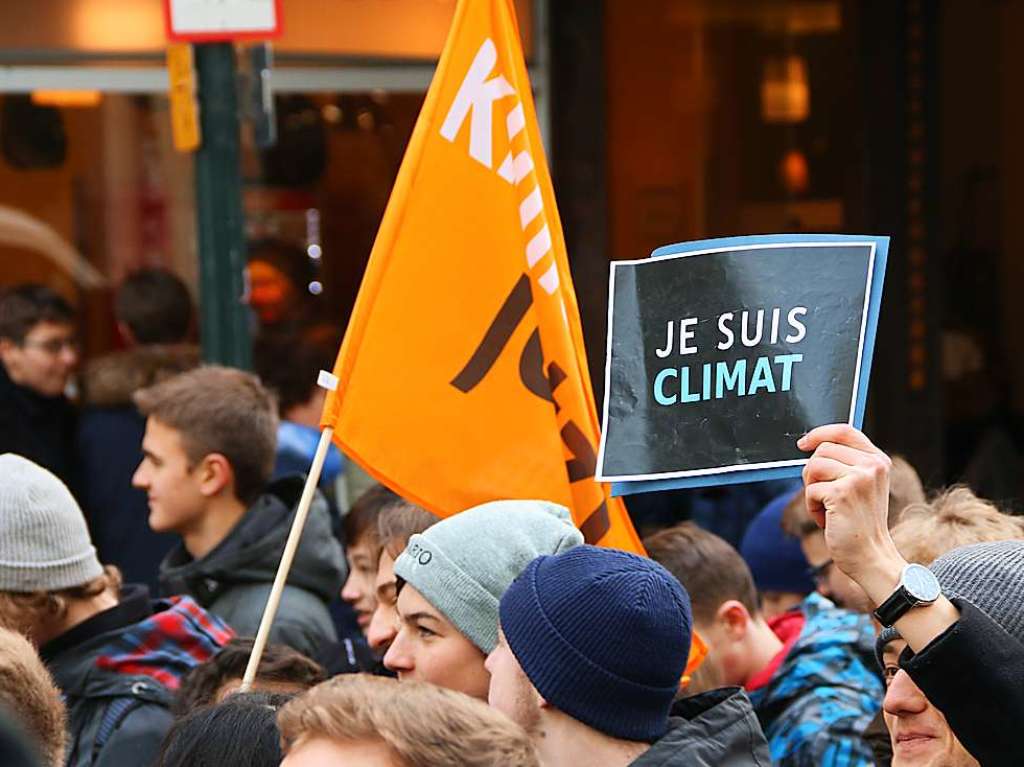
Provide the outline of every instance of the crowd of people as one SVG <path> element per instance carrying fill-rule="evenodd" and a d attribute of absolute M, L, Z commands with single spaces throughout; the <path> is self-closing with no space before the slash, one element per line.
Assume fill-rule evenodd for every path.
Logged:
<path fill-rule="evenodd" d="M 746 528 L 738 547 L 693 521 L 676 521 L 644 537 L 645 556 L 586 545 L 567 508 L 546 500 L 496 499 L 442 520 L 379 484 L 357 494 L 344 481 L 347 460 L 337 453 L 318 491 L 253 685 L 242 681 L 304 481 L 303 472 L 322 399 L 312 382 L 334 339 L 314 332 L 266 345 L 257 356 L 257 374 L 199 363 L 188 292 L 173 274 L 147 269 L 123 281 L 115 307 L 124 349 L 83 366 L 75 396 L 69 386 L 79 366 L 74 309 L 55 293 L 37 284 L 6 289 L 0 300 L 0 763 L 19 767 L 158 766 L 417 767 L 428 765 L 638 767 L 686 765 L 961 767 L 1024 764 L 1024 748 L 1013 727 L 1024 710 L 1024 523 L 963 487 L 927 491 L 908 462 L 887 455 L 850 425 L 821 425 L 797 442 L 809 457 L 801 482 L 770 502 Z M 693 646 L 707 648 L 695 670 Z"/>

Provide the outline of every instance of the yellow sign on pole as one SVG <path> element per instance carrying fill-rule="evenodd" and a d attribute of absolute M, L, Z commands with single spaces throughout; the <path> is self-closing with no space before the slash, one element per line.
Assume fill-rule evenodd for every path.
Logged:
<path fill-rule="evenodd" d="M 173 145 L 178 152 L 193 152 L 200 146 L 201 136 L 196 95 L 195 73 L 192 46 L 186 43 L 172 43 L 168 45 L 166 60 L 169 79 L 169 97 L 170 101 Z"/>

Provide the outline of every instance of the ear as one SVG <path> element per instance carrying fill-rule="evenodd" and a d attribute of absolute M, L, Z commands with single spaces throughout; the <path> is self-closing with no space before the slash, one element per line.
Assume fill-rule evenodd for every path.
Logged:
<path fill-rule="evenodd" d="M 734 641 L 744 639 L 751 621 L 751 617 L 746 607 L 737 600 L 727 600 L 721 604 L 716 612 L 716 620 L 729 638 Z"/>
<path fill-rule="evenodd" d="M 5 337 L 0 337 L 0 358 L 7 360 L 6 359 L 7 355 L 18 346 L 12 339 Z"/>
<path fill-rule="evenodd" d="M 233 493 L 234 489 L 234 472 L 229 460 L 221 453 L 209 453 L 201 460 L 195 471 L 200 481 L 199 489 L 202 494 L 209 498 L 220 494 L 227 490 Z"/>

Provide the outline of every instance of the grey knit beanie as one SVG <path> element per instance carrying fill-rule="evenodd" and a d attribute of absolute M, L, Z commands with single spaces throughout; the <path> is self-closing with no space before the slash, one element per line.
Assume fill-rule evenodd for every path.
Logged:
<path fill-rule="evenodd" d="M 1024 540 L 1007 540 L 969 545 L 951 550 L 934 561 L 930 567 L 940 583 L 942 594 L 949 599 L 957 599 L 968 602 L 981 611 L 1018 641 L 1024 644 Z M 881 667 L 881 655 L 885 645 L 900 635 L 894 627 L 882 630 L 876 642 L 876 657 Z"/>
<path fill-rule="evenodd" d="M 88 532 L 83 514 L 66 486 L 55 476 L 35 463 L 15 454 L 0 454 L 0 591 L 11 592 L 53 591 L 83 585 L 104 574 Z"/>
<path fill-rule="evenodd" d="M 940 582 L 943 594 L 948 598 L 958 598 L 970 603 L 983 612 L 1015 639 L 1024 643 L 1024 540 L 1009 540 L 970 545 L 949 551 L 929 566 Z"/>
<path fill-rule="evenodd" d="M 414 535 L 394 565 L 395 573 L 418 591 L 484 653 L 490 653 L 497 644 L 499 600 L 506 589 L 534 558 L 544 554 L 556 554 L 581 544 L 584 538 L 573 523 L 568 509 L 555 503 L 531 500 L 507 500 L 484 503 L 441 521 L 420 534 Z"/>

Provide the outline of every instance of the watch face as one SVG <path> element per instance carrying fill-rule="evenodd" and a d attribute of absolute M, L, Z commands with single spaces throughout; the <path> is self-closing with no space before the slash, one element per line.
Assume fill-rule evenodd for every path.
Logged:
<path fill-rule="evenodd" d="M 927 568 L 918 564 L 911 564 L 904 569 L 902 583 L 912 598 L 920 602 L 934 602 L 940 594 L 940 585 L 935 575 Z"/>

